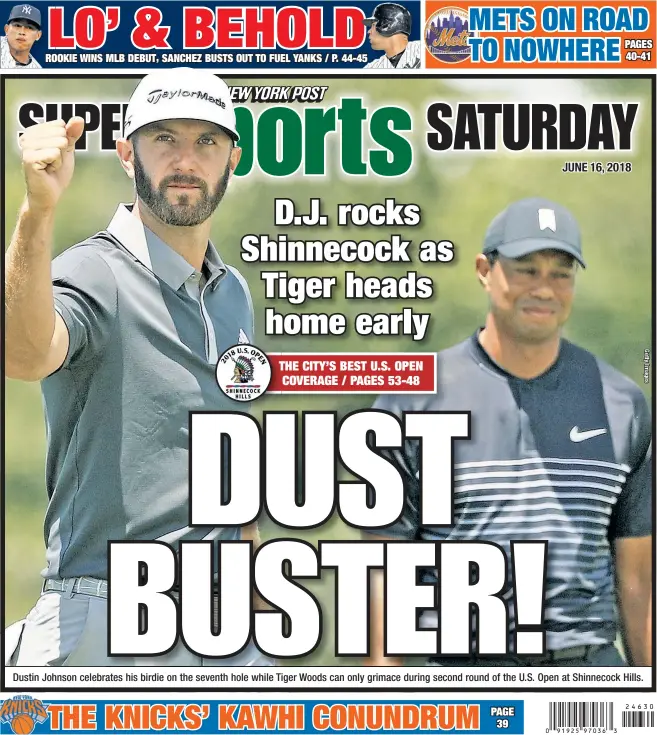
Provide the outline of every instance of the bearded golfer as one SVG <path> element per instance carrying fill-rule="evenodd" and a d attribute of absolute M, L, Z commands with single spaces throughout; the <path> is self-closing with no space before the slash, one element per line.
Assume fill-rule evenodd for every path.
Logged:
<path fill-rule="evenodd" d="M 67 250 L 50 263 L 56 207 L 73 177 L 75 143 L 83 132 L 84 120 L 52 121 L 30 127 L 21 138 L 26 195 L 6 258 L 6 369 L 8 377 L 42 383 L 48 435 L 46 479 L 49 502 L 45 522 L 47 561 L 42 594 L 25 621 L 10 627 L 6 641 L 10 664 L 36 666 L 173 665 L 271 665 L 250 643 L 235 657 L 207 662 L 181 644 L 165 655 L 149 658 L 110 657 L 107 652 L 108 540 L 158 540 L 173 546 L 189 540 L 218 541 L 240 539 L 240 528 L 188 527 L 188 413 L 193 410 L 225 410 L 234 406 L 215 385 L 217 356 L 237 341 L 253 340 L 253 309 L 248 287 L 239 272 L 224 263 L 209 237 L 211 220 L 241 156 L 229 87 L 211 73 L 185 68 L 148 75 L 135 89 L 127 109 L 123 138 L 116 143 L 121 165 L 136 187 L 134 203 L 120 206 L 106 229 Z"/>

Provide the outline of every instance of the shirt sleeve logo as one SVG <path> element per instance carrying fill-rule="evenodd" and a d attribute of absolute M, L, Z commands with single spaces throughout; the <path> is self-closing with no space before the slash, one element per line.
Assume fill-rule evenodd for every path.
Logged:
<path fill-rule="evenodd" d="M 242 402 L 255 400 L 266 391 L 271 380 L 272 370 L 268 357 L 261 349 L 249 344 L 238 344 L 229 348 L 220 356 L 216 368 L 216 381 L 222 392 L 231 399 Z"/>

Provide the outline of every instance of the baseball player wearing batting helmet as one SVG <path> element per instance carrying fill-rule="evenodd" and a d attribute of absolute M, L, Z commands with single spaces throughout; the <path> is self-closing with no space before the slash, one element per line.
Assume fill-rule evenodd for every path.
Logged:
<path fill-rule="evenodd" d="M 491 304 L 484 327 L 460 344 L 438 354 L 438 394 L 424 397 L 390 396 L 379 398 L 375 407 L 400 414 L 404 411 L 471 411 L 471 439 L 454 441 L 454 519 L 452 527 L 426 527 L 420 521 L 418 476 L 420 452 L 416 440 L 388 456 L 405 479 L 407 499 L 403 515 L 396 524 L 378 533 L 387 537 L 428 541 L 489 542 L 502 546 L 509 556 L 510 541 L 548 541 L 545 602 L 546 654 L 528 657 L 515 656 L 511 634 L 508 656 L 497 659 L 472 657 L 469 665 L 519 665 L 607 666 L 625 665 L 614 643 L 620 628 L 629 664 L 651 666 L 652 650 L 652 423 L 646 399 L 636 384 L 594 355 L 560 336 L 570 314 L 578 268 L 584 266 L 578 224 L 571 213 L 555 202 L 533 197 L 513 203 L 492 221 L 476 264 L 477 276 Z M 372 664 L 395 663 L 383 656 L 380 594 L 373 616 Z M 468 659 L 429 658 L 432 665 L 468 665 Z M 437 628 L 436 611 L 423 612 L 422 627 Z M 427 573 L 425 582 L 436 583 L 435 573 Z M 506 596 L 513 621 L 512 598 L 508 590 Z"/>
<path fill-rule="evenodd" d="M 241 155 L 228 85 L 211 73 L 188 68 L 150 74 L 138 84 L 127 107 L 123 138 L 117 141 L 117 153 L 124 172 L 134 181 L 135 196 L 132 204 L 120 204 L 107 229 L 68 249 L 50 263 L 56 207 L 73 177 L 75 144 L 85 127 L 81 117 L 30 126 L 19 139 L 27 192 L 6 258 L 6 370 L 8 377 L 41 382 L 48 433 L 46 480 L 49 502 L 45 523 L 47 558 L 42 595 L 24 622 L 12 626 L 6 639 L 10 664 L 33 666 L 166 665 L 201 666 L 204 660 L 180 644 L 169 653 L 151 658 L 112 658 L 106 653 L 108 573 L 107 546 L 109 540 L 158 540 L 173 546 L 189 540 L 218 541 L 240 539 L 240 528 L 188 527 L 188 417 L 191 410 L 225 410 L 233 407 L 214 382 L 217 357 L 230 345 L 253 338 L 253 309 L 248 287 L 239 272 L 225 264 L 209 238 L 212 214 L 219 205 Z M 229 665 L 271 665 L 250 642 L 238 655 L 214 662 Z M 248 536 L 257 542 L 257 528 L 250 528 Z"/>
<path fill-rule="evenodd" d="M 365 68 L 388 69 L 402 69 L 419 68 L 421 60 L 421 41 L 408 41 L 411 33 L 412 19 L 411 13 L 402 5 L 395 3 L 382 3 L 375 7 L 372 16 L 363 20 L 364 24 L 369 27 L 368 35 L 373 50 L 384 51 L 383 56 L 366 65 Z"/>

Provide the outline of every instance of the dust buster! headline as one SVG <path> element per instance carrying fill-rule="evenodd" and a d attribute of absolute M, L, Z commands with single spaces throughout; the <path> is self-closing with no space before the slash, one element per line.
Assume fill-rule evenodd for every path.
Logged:
<path fill-rule="evenodd" d="M 302 580 L 320 579 L 326 569 L 334 575 L 336 590 L 333 619 L 336 655 L 369 655 L 370 572 L 381 568 L 385 581 L 385 647 L 387 655 L 455 655 L 471 653 L 473 645 L 471 606 L 476 605 L 479 611 L 475 642 L 479 654 L 506 654 L 509 648 L 510 591 L 515 615 L 514 649 L 519 655 L 544 653 L 543 615 L 547 542 L 512 542 L 510 559 L 502 547 L 486 542 L 450 542 L 382 541 L 373 536 L 371 541 L 320 541 L 318 549 L 303 540 L 277 539 L 264 543 L 254 553 L 251 541 L 183 542 L 176 549 L 159 541 L 109 542 L 109 646 L 111 655 L 153 655 L 170 650 L 179 640 L 200 656 L 220 658 L 234 655 L 252 641 L 267 655 L 289 659 L 307 655 L 319 645 L 327 624 L 318 601 Z M 352 412 L 339 422 L 335 412 L 303 412 L 300 423 L 296 412 L 265 412 L 262 426 L 249 414 L 238 412 L 190 413 L 190 526 L 243 527 L 255 521 L 264 510 L 277 525 L 294 530 L 321 527 L 337 513 L 347 525 L 375 533 L 398 522 L 406 500 L 406 481 L 389 456 L 410 440 L 418 442 L 421 455 L 419 476 L 421 523 L 426 526 L 453 525 L 453 451 L 455 443 L 470 438 L 470 413 L 407 412 L 401 417 L 379 409 Z M 441 630 L 417 629 L 418 610 L 440 609 Z M 437 568 L 438 584 L 417 584 L 418 568 Z M 254 590 L 270 609 L 253 609 Z M 357 480 L 344 481 L 338 463 Z M 508 570 L 512 570 L 514 583 L 509 585 Z"/>

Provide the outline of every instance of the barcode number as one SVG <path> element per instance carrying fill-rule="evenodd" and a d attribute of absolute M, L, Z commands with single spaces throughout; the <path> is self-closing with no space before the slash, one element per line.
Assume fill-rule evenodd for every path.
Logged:
<path fill-rule="evenodd" d="M 563 728 L 593 728 L 604 731 L 614 729 L 613 720 L 613 702 L 550 702 L 549 707 L 549 730 L 557 730 Z"/>

